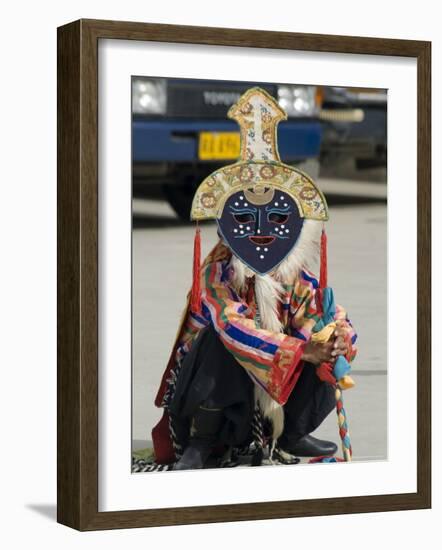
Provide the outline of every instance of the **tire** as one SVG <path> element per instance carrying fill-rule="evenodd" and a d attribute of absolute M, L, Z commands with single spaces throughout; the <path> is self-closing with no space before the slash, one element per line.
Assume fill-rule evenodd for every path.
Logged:
<path fill-rule="evenodd" d="M 386 147 L 380 146 L 376 146 L 375 156 L 368 158 L 356 158 L 355 162 L 357 170 L 363 170 L 375 168 L 386 167 L 387 165 L 387 154 Z"/>

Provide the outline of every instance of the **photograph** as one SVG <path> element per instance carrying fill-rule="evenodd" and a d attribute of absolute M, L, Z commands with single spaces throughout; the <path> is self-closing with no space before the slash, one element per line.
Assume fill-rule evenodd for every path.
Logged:
<path fill-rule="evenodd" d="M 388 89 L 335 86 L 297 82 L 260 82 L 190 79 L 134 74 L 131 79 L 132 222 L 132 427 L 131 472 L 137 474 L 255 466 L 305 467 L 338 462 L 388 461 L 387 385 L 388 381 L 387 125 Z"/>
<path fill-rule="evenodd" d="M 431 43 L 426 41 L 159 24 L 125 21 L 78 20 L 58 28 L 58 154 L 57 173 L 58 251 L 57 519 L 79 531 L 350 514 L 430 508 L 431 504 L 430 247 L 430 181 Z"/>

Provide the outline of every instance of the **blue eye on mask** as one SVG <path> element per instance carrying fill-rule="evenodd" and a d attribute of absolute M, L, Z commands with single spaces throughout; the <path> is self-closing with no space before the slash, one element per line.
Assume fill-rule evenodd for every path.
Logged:
<path fill-rule="evenodd" d="M 235 255 L 254 271 L 259 274 L 266 274 L 275 269 L 289 254 L 298 240 L 303 224 L 303 219 L 300 215 L 296 202 L 286 193 L 277 189 L 268 191 L 266 197 L 265 204 L 261 197 L 255 195 L 252 188 L 236 192 L 227 199 L 220 217 L 217 221 L 220 233 L 223 239 Z"/>

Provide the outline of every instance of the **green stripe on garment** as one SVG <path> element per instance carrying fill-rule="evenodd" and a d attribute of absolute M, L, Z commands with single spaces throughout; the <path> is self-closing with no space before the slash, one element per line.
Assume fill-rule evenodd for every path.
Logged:
<path fill-rule="evenodd" d="M 261 363 L 260 363 L 256 360 L 249 357 L 245 357 L 240 353 L 233 351 L 232 350 L 228 348 L 229 350 L 238 362 L 242 364 L 245 363 L 249 364 L 253 367 L 268 372 L 270 371 L 270 367 Z M 247 368 L 243 364 L 244 368 Z"/>
<path fill-rule="evenodd" d="M 213 293 L 213 288 L 210 284 L 209 280 L 210 276 L 210 268 L 206 272 L 205 282 L 206 280 L 206 289 L 208 289 L 212 298 L 220 307 L 220 316 L 225 325 L 231 324 L 229 320 L 224 312 L 225 308 L 225 301 L 219 298 L 215 291 Z M 228 349 L 239 363 L 248 363 L 254 367 L 261 370 L 268 372 L 270 369 L 270 367 L 261 363 L 257 360 L 245 357 L 239 352 L 232 351 L 229 347 Z"/>
<path fill-rule="evenodd" d="M 220 317 L 224 324 L 228 324 L 229 322 L 228 318 L 224 312 L 226 308 L 226 301 L 221 298 L 219 298 L 217 293 L 213 291 L 213 287 L 209 281 L 211 269 L 206 270 L 206 289 L 208 289 L 212 298 L 220 307 Z"/>
<path fill-rule="evenodd" d="M 322 319 L 322 317 L 316 313 L 310 313 L 306 310 L 304 313 L 303 317 L 306 319 L 311 319 L 317 322 L 321 319 Z"/>

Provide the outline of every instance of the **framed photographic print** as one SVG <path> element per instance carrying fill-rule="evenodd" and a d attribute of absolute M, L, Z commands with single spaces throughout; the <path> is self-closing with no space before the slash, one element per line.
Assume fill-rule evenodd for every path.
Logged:
<path fill-rule="evenodd" d="M 88 20 L 79 20 L 58 29 L 58 521 L 80 530 L 122 528 L 426 508 L 431 507 L 430 236 L 430 42 Z"/>

